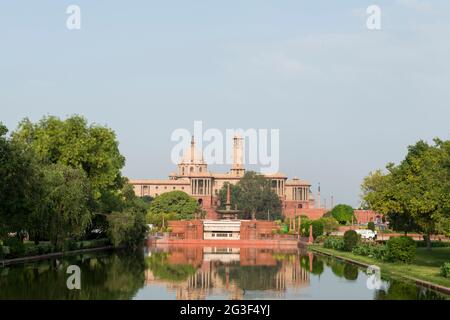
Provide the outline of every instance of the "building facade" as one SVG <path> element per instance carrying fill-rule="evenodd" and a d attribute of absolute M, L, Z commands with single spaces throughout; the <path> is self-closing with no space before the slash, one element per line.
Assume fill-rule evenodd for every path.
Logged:
<path fill-rule="evenodd" d="M 178 171 L 170 174 L 168 179 L 161 180 L 151 179 L 135 179 L 130 181 L 134 188 L 135 194 L 140 197 L 147 196 L 155 197 L 163 193 L 176 190 L 183 191 L 195 198 L 206 212 L 207 219 L 218 219 L 218 214 L 215 212 L 219 205 L 219 192 L 226 183 L 237 184 L 244 175 L 245 171 L 243 164 L 243 139 L 236 136 L 233 142 L 233 162 L 230 171 L 226 173 L 216 173 L 208 171 L 208 164 L 204 161 L 202 153 L 198 152 L 193 137 L 191 143 L 190 148 L 186 150 L 178 165 Z M 265 176 L 270 182 L 273 190 L 280 198 L 282 205 L 282 213 L 286 216 L 306 215 L 312 218 L 317 218 L 323 215 L 325 210 L 321 208 L 316 208 L 314 199 L 309 182 L 295 178 L 289 180 L 287 176 L 281 173 L 270 174 Z"/>

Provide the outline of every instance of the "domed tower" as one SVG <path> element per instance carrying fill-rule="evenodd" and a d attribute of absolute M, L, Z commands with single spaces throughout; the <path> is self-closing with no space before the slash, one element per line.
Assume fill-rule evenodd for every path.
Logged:
<path fill-rule="evenodd" d="M 195 144 L 194 136 L 192 136 L 190 148 L 184 151 L 183 157 L 178 165 L 179 171 L 179 176 L 187 176 L 200 173 L 207 173 L 207 164 L 204 162 L 202 153 L 197 151 Z"/>

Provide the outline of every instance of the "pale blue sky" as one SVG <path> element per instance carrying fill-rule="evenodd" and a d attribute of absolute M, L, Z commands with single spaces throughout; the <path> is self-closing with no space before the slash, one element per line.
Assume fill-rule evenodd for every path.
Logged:
<path fill-rule="evenodd" d="M 281 171 L 311 181 L 315 192 L 320 181 L 323 199 L 334 195 L 335 201 L 359 205 L 359 184 L 369 171 L 383 167 L 388 161 L 399 161 L 405 154 L 407 145 L 421 139 L 430 140 L 434 137 L 449 138 L 450 96 L 450 2 L 413 0 L 371 1 L 266 1 L 262 0 L 194 1 L 56 1 L 2 1 L 0 5 L 0 120 L 12 130 L 24 116 L 36 121 L 46 114 L 64 116 L 76 113 L 86 116 L 89 121 L 107 125 L 116 131 L 122 152 L 128 160 L 123 173 L 132 178 L 165 178 L 175 167 L 170 161 L 171 133 L 176 128 L 192 129 L 194 120 L 202 120 L 207 128 L 280 128 L 280 149 Z M 378 4 L 382 10 L 382 31 L 367 31 L 365 10 L 369 4 Z M 82 28 L 78 31 L 66 30 L 66 8 L 70 3 L 81 6 Z M 214 167 L 219 171 L 226 171 L 228 167 Z"/>

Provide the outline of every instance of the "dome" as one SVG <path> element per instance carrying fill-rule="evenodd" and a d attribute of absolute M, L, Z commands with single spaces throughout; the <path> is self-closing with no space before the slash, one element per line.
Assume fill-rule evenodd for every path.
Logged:
<path fill-rule="evenodd" d="M 202 153 L 197 150 L 195 146 L 195 142 L 193 138 L 190 146 L 183 151 L 183 155 L 181 158 L 180 164 L 205 164 Z"/>
<path fill-rule="evenodd" d="M 181 163 L 184 164 L 202 164 L 204 163 L 202 154 L 196 150 L 194 150 L 194 154 L 192 158 L 192 152 L 190 148 L 189 149 L 184 151 L 183 155 L 181 158 Z"/>

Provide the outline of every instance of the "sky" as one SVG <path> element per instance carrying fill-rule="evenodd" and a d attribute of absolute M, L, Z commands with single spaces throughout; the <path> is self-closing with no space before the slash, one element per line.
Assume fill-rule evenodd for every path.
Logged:
<path fill-rule="evenodd" d="M 0 120 L 12 131 L 25 116 L 36 122 L 45 115 L 68 116 L 81 113 L 90 122 L 108 126 L 115 131 L 127 163 L 122 173 L 131 178 L 165 178 L 176 169 L 170 158 L 175 142 L 171 141 L 171 133 L 178 128 L 193 130 L 194 121 L 203 121 L 204 129 L 280 129 L 280 170 L 290 177 L 297 176 L 310 182 L 314 193 L 320 181 L 322 199 L 333 196 L 335 202 L 359 206 L 361 180 L 371 171 L 384 168 L 388 162 L 399 162 L 405 156 L 408 146 L 421 139 L 431 142 L 434 137 L 449 139 L 450 99 L 450 2 L 417 0 L 365 1 L 234 0 L 96 1 L 95 0 L 0 1 Z M 374 3 L 381 8 L 381 30 L 368 30 L 366 8 Z M 68 5 L 78 5 L 81 10 L 81 30 L 69 30 L 66 26 Z M 213 165 L 213 171 L 225 172 L 230 168 L 226 165 Z"/>

